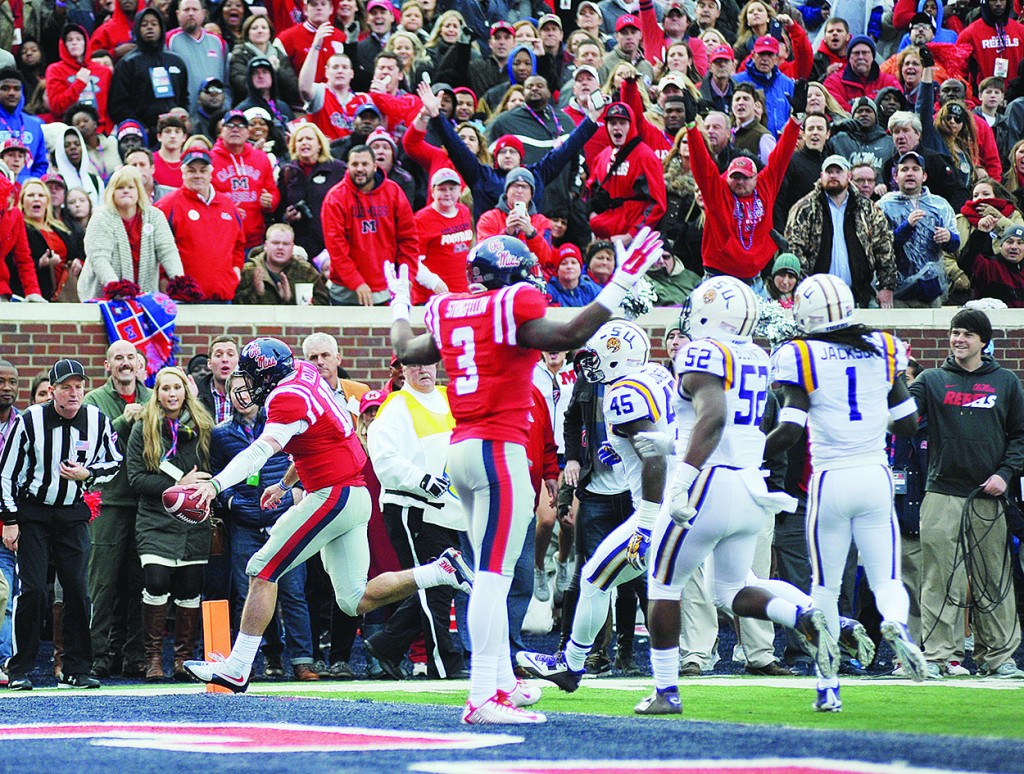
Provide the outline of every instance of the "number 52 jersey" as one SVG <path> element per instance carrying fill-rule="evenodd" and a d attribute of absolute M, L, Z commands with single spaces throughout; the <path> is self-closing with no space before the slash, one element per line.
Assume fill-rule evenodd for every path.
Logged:
<path fill-rule="evenodd" d="M 715 339 L 700 339 L 690 343 L 677 354 L 675 364 L 679 380 L 674 404 L 678 431 L 678 449 L 683 450 L 687 446 L 696 418 L 691 396 L 683 388 L 684 376 L 689 373 L 709 374 L 721 379 L 725 390 L 726 422 L 720 442 L 707 461 L 705 467 L 720 465 L 738 468 L 762 468 L 765 439 L 760 424 L 768 398 L 770 362 L 767 353 L 749 339 L 735 339 L 723 341 Z"/>

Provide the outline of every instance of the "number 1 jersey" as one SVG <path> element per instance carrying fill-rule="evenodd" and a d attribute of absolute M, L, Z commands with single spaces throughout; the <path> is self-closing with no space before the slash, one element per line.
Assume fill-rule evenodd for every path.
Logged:
<path fill-rule="evenodd" d="M 707 461 L 705 466 L 721 465 L 737 468 L 762 468 L 765 437 L 759 426 L 766 406 L 769 385 L 769 358 L 765 351 L 748 339 L 722 341 L 711 339 L 700 339 L 690 343 L 677 354 L 675 366 L 679 379 L 675 403 L 679 449 L 686 449 L 696 418 L 691 396 L 683 388 L 683 377 L 689 373 L 701 373 L 713 375 L 721 379 L 725 390 L 726 421 L 720 442 Z"/>
<path fill-rule="evenodd" d="M 482 293 L 449 294 L 432 298 L 426 305 L 425 323 L 442 355 L 443 364 L 451 381 L 448 396 L 456 426 L 451 439 L 452 443 L 469 438 L 512 442 L 527 446 L 529 434 L 528 416 L 533 404 L 531 388 L 533 371 L 540 354 L 538 350 L 518 345 L 518 330 L 522 324 L 545 316 L 548 302 L 539 290 L 525 282 L 511 286 Z"/>

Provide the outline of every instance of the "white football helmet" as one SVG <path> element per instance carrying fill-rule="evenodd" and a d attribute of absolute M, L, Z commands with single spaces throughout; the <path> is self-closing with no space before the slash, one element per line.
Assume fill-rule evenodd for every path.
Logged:
<path fill-rule="evenodd" d="M 623 320 L 612 320 L 602 325 L 588 341 L 585 347 L 578 352 L 574 359 L 574 365 L 583 378 L 592 383 L 610 383 L 623 376 L 637 372 L 647 364 L 650 353 L 650 341 L 646 332 L 634 322 Z"/>
<path fill-rule="evenodd" d="M 855 301 L 851 290 L 841 278 L 828 274 L 815 274 L 803 280 L 795 290 L 793 312 L 795 322 L 803 333 L 829 332 L 852 325 L 855 309 Z"/>
<path fill-rule="evenodd" d="M 728 337 L 726 338 L 751 337 L 760 315 L 757 297 L 749 285 L 734 277 L 722 275 L 705 280 L 695 289 L 688 300 L 682 316 L 686 319 L 691 339 Z"/>

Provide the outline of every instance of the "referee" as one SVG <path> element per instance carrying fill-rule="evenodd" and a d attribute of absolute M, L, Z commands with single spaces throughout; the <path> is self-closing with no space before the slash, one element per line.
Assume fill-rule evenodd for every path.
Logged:
<path fill-rule="evenodd" d="M 57 677 L 58 687 L 97 688 L 100 682 L 91 677 L 92 655 L 89 626 L 90 604 L 87 588 L 87 567 L 90 544 L 88 529 L 90 512 L 82 497 L 87 486 L 113 479 L 121 461 L 110 421 L 95 406 L 83 406 L 86 375 L 81 362 L 63 358 L 50 369 L 51 402 L 30 407 L 20 414 L 0 457 L 0 511 L 3 545 L 16 552 L 21 591 L 14 605 L 14 654 L 7 664 L 10 690 L 32 690 L 29 678 L 39 651 L 41 622 L 47 599 L 46 574 L 51 555 L 64 591 L 64 627 L 65 649 L 62 672 Z"/>

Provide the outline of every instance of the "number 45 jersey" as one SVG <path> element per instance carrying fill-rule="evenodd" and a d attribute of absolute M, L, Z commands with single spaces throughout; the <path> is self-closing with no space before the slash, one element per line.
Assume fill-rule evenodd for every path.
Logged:
<path fill-rule="evenodd" d="M 642 461 L 629 440 L 616 431 L 617 427 L 641 420 L 650 420 L 655 426 L 656 431 L 674 433 L 672 401 L 674 390 L 674 378 L 661 364 L 649 363 L 636 373 L 621 377 L 607 387 L 603 400 L 603 410 L 609 443 L 622 460 L 624 473 L 635 505 L 642 499 Z"/>
<path fill-rule="evenodd" d="M 714 339 L 700 339 L 690 343 L 677 354 L 675 365 L 679 380 L 674 404 L 678 431 L 677 448 L 681 451 L 687 447 L 696 417 L 691 396 L 683 389 L 683 377 L 689 373 L 709 374 L 721 379 L 725 390 L 726 421 L 720 442 L 706 463 L 705 467 L 720 465 L 738 468 L 762 468 L 765 437 L 759 428 L 768 397 L 770 364 L 768 354 L 749 339 L 718 340 Z"/>
<path fill-rule="evenodd" d="M 453 443 L 469 438 L 517 443 L 527 447 L 529 435 L 529 414 L 533 406 L 532 373 L 541 352 L 519 345 L 518 333 L 521 325 L 545 315 L 547 307 L 545 296 L 536 288 L 526 283 L 518 284 L 482 293 L 448 294 L 434 297 L 427 303 L 424 321 L 437 346 L 450 381 L 448 396 L 456 426 L 451 439 Z"/>
<path fill-rule="evenodd" d="M 905 370 L 908 362 L 905 343 L 890 334 L 874 330 L 866 339 L 878 350 L 875 354 L 824 341 L 796 339 L 781 346 L 773 356 L 774 379 L 780 383 L 796 385 L 804 390 L 810 398 L 809 430 L 812 464 L 815 471 L 887 463 L 885 436 L 889 416 L 888 395 L 898 374 Z"/>

